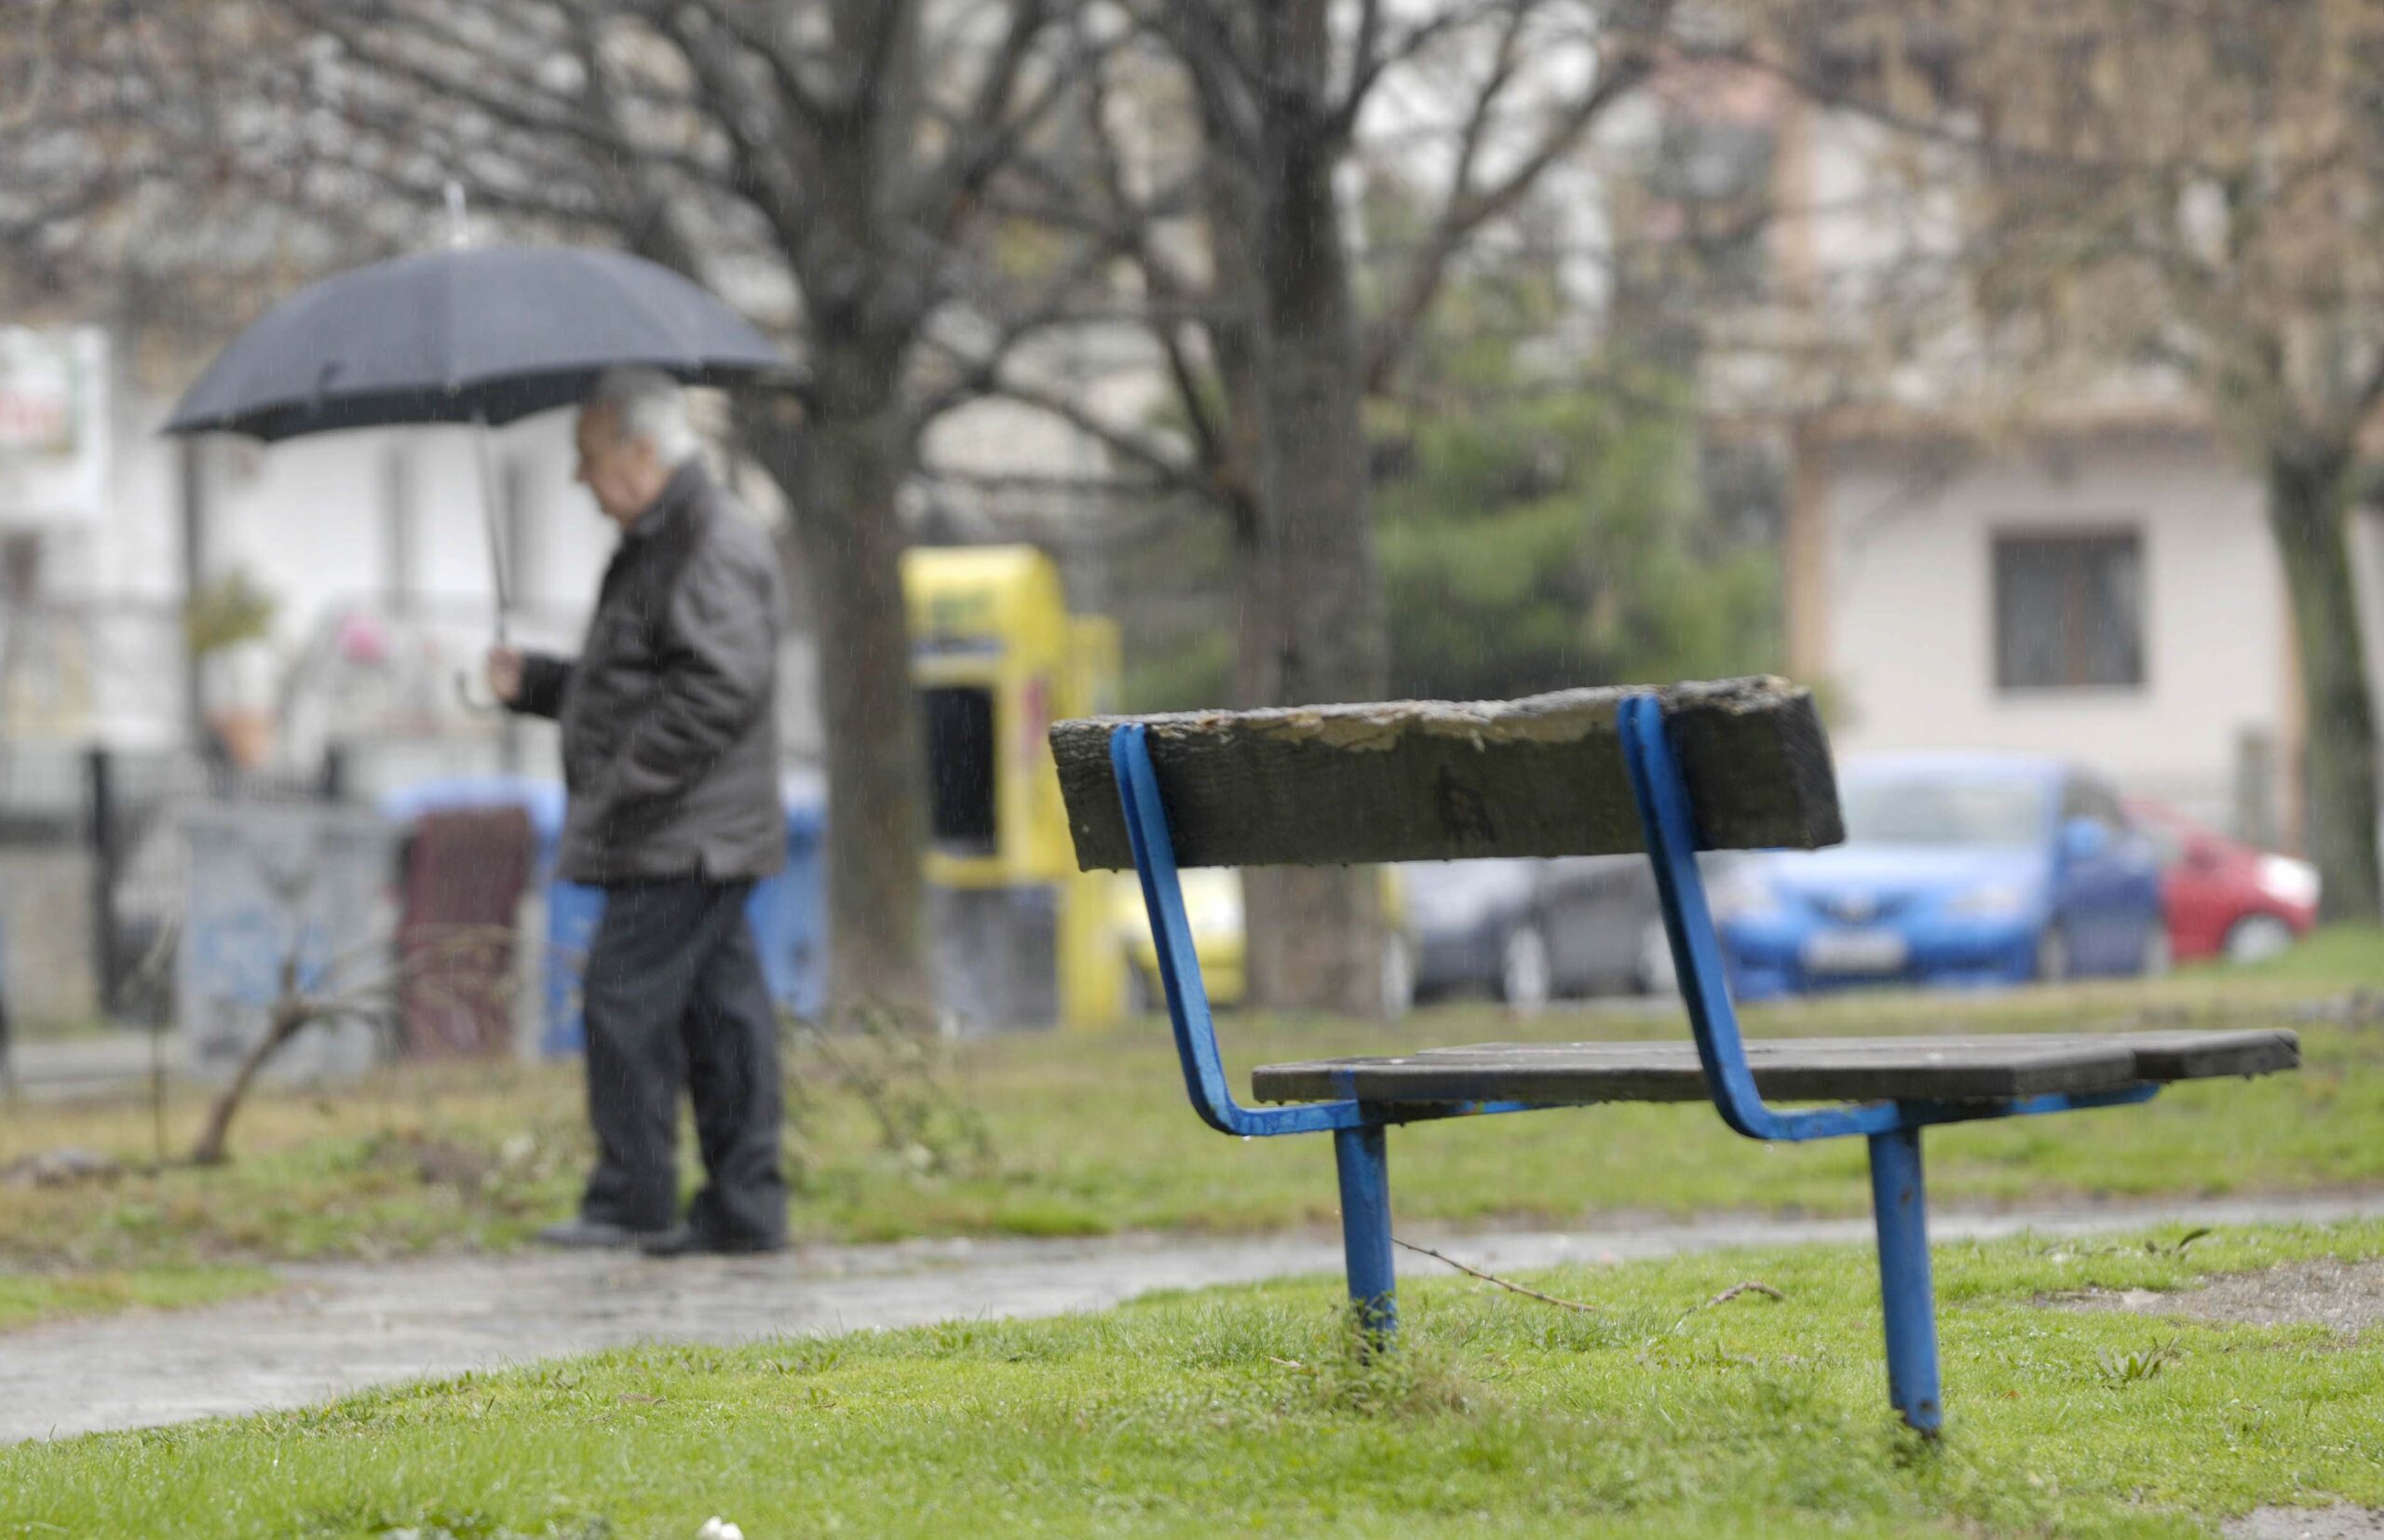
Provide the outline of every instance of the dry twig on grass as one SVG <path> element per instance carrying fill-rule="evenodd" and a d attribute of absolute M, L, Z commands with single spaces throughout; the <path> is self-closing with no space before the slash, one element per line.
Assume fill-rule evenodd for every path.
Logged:
<path fill-rule="evenodd" d="M 1599 1314 L 1596 1306 L 1547 1294 L 1469 1265 L 1430 1249 L 1393 1237 L 1395 1245 L 1434 1259 L 1474 1277 L 1518 1294 L 1582 1314 Z"/>
<path fill-rule="evenodd" d="M 1469 1265 L 1434 1250 L 1394 1237 L 1392 1243 L 1407 1250 L 1428 1256 L 1473 1277 L 1517 1294 L 1578 1313 L 1593 1315 L 1601 1313 L 1596 1306 L 1551 1295 Z M 1783 1303 L 1787 1296 L 1780 1290 L 1764 1282 L 1750 1280 L 1735 1284 L 1682 1314 L 1673 1323 L 1673 1330 L 1700 1312 L 1753 1292 Z"/>
<path fill-rule="evenodd" d="M 377 938 L 311 970 L 305 967 L 296 945 L 283 960 L 276 996 L 266 1010 L 267 1027 L 245 1053 L 229 1082 L 217 1096 L 186 1161 L 199 1167 L 221 1165 L 227 1159 L 230 1125 L 258 1076 L 275 1056 L 312 1025 L 359 1021 L 386 1039 L 394 1034 L 409 984 L 425 999 L 452 1006 L 472 998 L 451 983 L 450 973 L 456 969 L 488 999 L 502 1000 L 513 987 L 509 974 L 493 978 L 468 967 L 489 947 L 511 945 L 511 933 L 504 926 L 459 925 L 445 927 L 431 940 L 400 952 Z"/>
<path fill-rule="evenodd" d="M 1758 1294 L 1777 1302 L 1785 1302 L 1787 1296 L 1777 1288 L 1758 1281 L 1749 1280 L 1733 1285 L 1722 1290 L 1708 1300 L 1683 1312 L 1669 1330 L 1675 1331 L 1697 1314 L 1750 1293 Z"/>

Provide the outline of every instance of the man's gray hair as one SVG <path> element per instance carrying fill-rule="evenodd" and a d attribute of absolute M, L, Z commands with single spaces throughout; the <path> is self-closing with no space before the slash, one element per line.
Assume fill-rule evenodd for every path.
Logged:
<path fill-rule="evenodd" d="M 676 466 L 697 456 L 701 443 L 690 422 L 682 387 L 669 374 L 655 369 L 624 367 L 607 370 L 598 378 L 586 405 L 608 407 L 613 412 L 615 430 L 624 441 L 642 439 L 652 442 L 662 464 Z"/>

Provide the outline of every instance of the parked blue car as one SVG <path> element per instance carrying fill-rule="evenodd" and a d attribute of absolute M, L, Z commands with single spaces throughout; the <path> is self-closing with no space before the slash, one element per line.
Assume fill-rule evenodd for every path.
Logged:
<path fill-rule="evenodd" d="M 1711 897 L 1734 993 L 1750 999 L 1867 983 L 1984 985 L 2161 971 L 2169 961 L 2157 848 L 2129 819 L 2113 787 L 2089 773 L 2050 759 L 1968 754 L 1917 754 L 1850 762 L 1839 773 L 1847 843 L 1821 851 L 1768 853 L 1733 864 Z"/>

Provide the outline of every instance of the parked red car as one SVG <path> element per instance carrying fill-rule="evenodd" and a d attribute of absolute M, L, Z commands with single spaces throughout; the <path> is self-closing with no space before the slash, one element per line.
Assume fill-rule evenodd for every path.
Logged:
<path fill-rule="evenodd" d="M 2238 962 L 2253 961 L 2282 952 L 2314 925 L 2320 888 L 2318 874 L 2310 863 L 2263 851 L 2206 828 L 2164 804 L 2143 799 L 2128 800 L 2130 817 L 2160 846 L 2163 861 L 2163 903 L 2173 955 L 2178 961 L 2214 957 Z"/>

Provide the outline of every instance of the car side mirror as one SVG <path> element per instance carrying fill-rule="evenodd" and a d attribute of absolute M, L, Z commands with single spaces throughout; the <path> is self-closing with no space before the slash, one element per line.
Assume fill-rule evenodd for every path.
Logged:
<path fill-rule="evenodd" d="M 2109 831 L 2098 821 L 2085 817 L 2068 819 L 2063 826 L 2060 844 L 2061 853 L 2066 860 L 2073 863 L 2092 861 L 2107 852 L 2110 842 Z"/>

